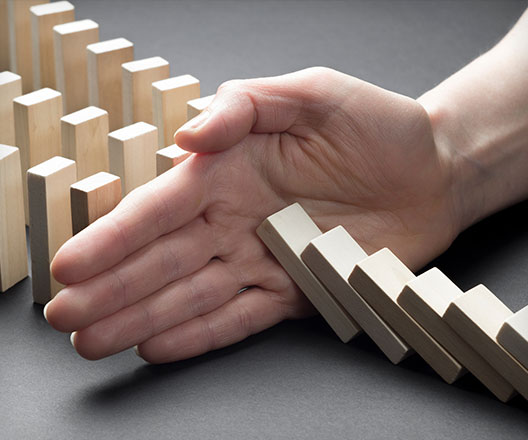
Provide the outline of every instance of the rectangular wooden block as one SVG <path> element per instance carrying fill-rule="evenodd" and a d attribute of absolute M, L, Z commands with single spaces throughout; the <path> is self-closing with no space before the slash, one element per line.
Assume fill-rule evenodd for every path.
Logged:
<path fill-rule="evenodd" d="M 7 0 L 0 0 L 0 71 L 6 71 L 10 69 L 9 39 L 8 9 Z"/>
<path fill-rule="evenodd" d="M 321 283 L 302 261 L 301 254 L 311 240 L 321 235 L 321 231 L 299 204 L 295 203 L 268 217 L 257 229 L 257 234 L 300 289 L 307 297 L 343 342 L 348 342 L 361 331 L 360 326 Z"/>
<path fill-rule="evenodd" d="M 341 225 L 311 240 L 301 255 L 302 259 L 308 267 L 331 293 L 394 364 L 398 363 L 414 351 L 396 334 L 352 287 L 348 282 L 348 278 L 356 263 L 367 257 L 366 253 Z"/>
<path fill-rule="evenodd" d="M 80 180 L 98 172 L 109 170 L 108 147 L 108 135 L 109 131 L 108 114 L 105 110 L 91 106 L 60 118 L 61 120 L 62 155 L 76 161 L 77 165 L 77 175 Z"/>
<path fill-rule="evenodd" d="M 19 148 L 0 144 L 0 291 L 4 292 L 27 276 L 28 272 L 25 222 L 23 201 L 22 178 Z"/>
<path fill-rule="evenodd" d="M 76 169 L 75 162 L 58 156 L 50 159 L 28 170 L 27 176 L 29 192 L 30 222 L 31 266 L 33 298 L 36 303 L 45 304 L 53 298 L 63 286 L 52 277 L 50 271 L 50 263 L 58 250 L 72 235 L 72 229 L 70 197 L 70 187 L 76 180 Z"/>
<path fill-rule="evenodd" d="M 106 110 L 109 114 L 109 129 L 113 131 L 123 126 L 123 106 L 122 83 L 122 64 L 133 60 L 134 56 L 134 48 L 133 43 L 123 38 L 118 38 L 111 40 L 105 41 L 88 45 L 86 49 L 88 62 L 88 84 L 90 105 L 96 106 Z"/>
<path fill-rule="evenodd" d="M 212 102 L 216 95 L 215 94 L 191 100 L 187 102 L 187 121 L 193 118 L 199 114 Z"/>
<path fill-rule="evenodd" d="M 497 339 L 500 344 L 524 366 L 524 368 L 528 369 L 528 306 L 526 306 L 505 321 L 498 334 Z"/>
<path fill-rule="evenodd" d="M 121 181 L 119 177 L 105 172 L 100 172 L 74 183 L 70 188 L 73 234 L 76 234 L 99 218 L 110 212 L 121 201 Z"/>
<path fill-rule="evenodd" d="M 188 151 L 181 149 L 178 145 L 174 144 L 172 145 L 161 149 L 156 152 L 156 162 L 157 176 L 167 171 L 182 162 L 192 154 Z"/>
<path fill-rule="evenodd" d="M 22 81 L 20 76 L 14 73 L 8 71 L 0 72 L 0 143 L 8 145 L 15 145 L 15 131 L 14 120 L 13 99 L 21 95 L 22 93 Z"/>
<path fill-rule="evenodd" d="M 455 359 L 422 328 L 397 302 L 399 294 L 407 283 L 416 277 L 389 249 L 384 248 L 356 264 L 349 278 L 349 282 L 356 290 L 385 321 L 444 379 L 448 383 L 452 383 L 460 377 L 465 371 L 461 364 Z"/>
<path fill-rule="evenodd" d="M 146 183 L 156 177 L 157 128 L 152 125 L 143 122 L 139 122 L 110 133 L 108 137 L 109 158 L 110 172 L 121 178 L 122 192 L 123 196 L 142 184 Z"/>
<path fill-rule="evenodd" d="M 483 285 L 478 285 L 452 301 L 443 316 L 444 320 L 495 369 L 526 399 L 528 399 L 528 371 L 497 342 L 497 335 L 506 320 L 513 316 L 513 312 Z"/>
<path fill-rule="evenodd" d="M 141 121 L 153 124 L 152 93 L 152 83 L 161 80 L 169 78 L 170 74 L 169 62 L 159 56 L 130 62 L 122 64 L 123 106 L 123 125 L 126 126 Z"/>
<path fill-rule="evenodd" d="M 62 98 L 60 93 L 47 87 L 13 99 L 15 123 L 15 144 L 20 148 L 22 171 L 24 176 L 28 169 L 50 158 L 60 154 L 61 144 L 60 119 L 62 115 Z M 25 179 L 23 186 L 26 211 L 26 223 L 29 221 L 28 212 L 27 183 Z"/>
<path fill-rule="evenodd" d="M 63 94 L 64 114 L 70 113 L 89 106 L 87 59 L 86 46 L 99 41 L 99 28 L 98 24 L 91 20 L 79 20 L 54 26 L 53 31 L 55 62 L 55 70 L 57 89 Z"/>
<path fill-rule="evenodd" d="M 468 344 L 444 321 L 442 317 L 452 301 L 462 296 L 463 292 L 437 268 L 433 268 L 413 279 L 406 285 L 398 298 L 398 304 L 404 308 L 409 314 L 463 365 L 473 374 L 500 400 L 505 402 L 512 398 L 516 393 L 513 387 L 481 356 Z"/>
<path fill-rule="evenodd" d="M 152 85 L 153 111 L 154 125 L 158 126 L 159 146 L 161 148 L 174 144 L 173 136 L 176 130 L 182 126 L 187 120 L 187 102 L 193 99 L 200 97 L 200 84 L 199 80 L 190 75 L 184 75 L 155 82 Z"/>
<path fill-rule="evenodd" d="M 38 89 L 44 87 L 57 88 L 55 77 L 55 58 L 53 36 L 53 27 L 56 25 L 69 22 L 74 21 L 74 7 L 69 1 L 60 1 L 33 6 L 30 8 L 31 18 L 31 29 L 33 65 L 33 88 Z"/>

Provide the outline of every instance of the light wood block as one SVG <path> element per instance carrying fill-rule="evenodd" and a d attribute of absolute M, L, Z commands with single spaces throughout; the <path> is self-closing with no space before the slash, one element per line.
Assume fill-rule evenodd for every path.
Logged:
<path fill-rule="evenodd" d="M 74 7 L 69 1 L 59 1 L 34 6 L 30 8 L 31 18 L 31 29 L 33 65 L 33 88 L 38 89 L 45 87 L 56 89 L 55 70 L 55 56 L 53 36 L 53 27 L 56 25 L 74 21 Z"/>
<path fill-rule="evenodd" d="M 452 301 L 443 316 L 444 320 L 471 346 L 526 399 L 528 399 L 528 371 L 497 342 L 497 335 L 506 320 L 513 316 L 513 312 L 505 305 L 490 291 L 484 285 L 478 285 Z"/>
<path fill-rule="evenodd" d="M 105 172 L 100 172 L 75 183 L 70 188 L 73 234 L 76 234 L 99 218 L 110 212 L 121 201 L 121 182 L 119 177 Z"/>
<path fill-rule="evenodd" d="M 62 115 L 62 98 L 60 93 L 47 87 L 18 97 L 13 100 L 15 123 L 15 143 L 20 149 L 23 177 L 28 169 L 50 158 L 60 154 L 61 148 L 61 142 L 60 119 Z M 25 178 L 23 183 L 26 219 L 26 225 L 29 221 L 28 210 L 27 183 Z"/>
<path fill-rule="evenodd" d="M 153 111 L 154 125 L 158 126 L 159 146 L 161 148 L 174 144 L 173 138 L 175 131 L 183 125 L 187 120 L 187 102 L 193 99 L 200 97 L 200 84 L 199 80 L 190 75 L 184 75 L 155 82 L 152 85 Z"/>
<path fill-rule="evenodd" d="M 91 106 L 65 116 L 61 118 L 62 155 L 76 161 L 77 165 L 77 174 L 79 179 L 83 179 L 98 172 L 109 170 L 108 147 L 108 135 L 109 131 L 108 114 L 105 110 Z"/>
<path fill-rule="evenodd" d="M 4 292 L 27 276 L 28 272 L 25 222 L 23 201 L 22 178 L 19 148 L 0 144 L 0 291 Z"/>
<path fill-rule="evenodd" d="M 461 364 L 454 358 L 423 329 L 397 302 L 399 294 L 407 283 L 416 277 L 389 249 L 384 248 L 356 264 L 350 276 L 348 281 L 381 317 L 448 383 L 454 383 L 465 371 Z"/>
<path fill-rule="evenodd" d="M 146 183 L 156 177 L 157 128 L 152 125 L 143 122 L 139 122 L 110 133 L 108 137 L 109 158 L 110 172 L 121 178 L 122 192 L 123 196 L 142 184 Z"/>
<path fill-rule="evenodd" d="M 528 369 L 528 306 L 526 306 L 505 321 L 498 334 L 497 339 L 500 344 L 524 366 L 524 368 Z"/>
<path fill-rule="evenodd" d="M 174 144 L 172 145 L 161 149 L 156 152 L 156 162 L 157 174 L 158 176 L 163 173 L 167 171 L 173 167 L 179 164 L 189 157 L 192 153 L 182 149 L 178 145 Z"/>
<path fill-rule="evenodd" d="M 193 118 L 199 114 L 212 102 L 216 95 L 215 94 L 203 97 L 191 100 L 187 102 L 187 121 Z"/>
<path fill-rule="evenodd" d="M 463 292 L 445 275 L 438 268 L 433 268 L 413 279 L 406 285 L 398 298 L 398 304 L 404 308 L 408 313 L 466 368 L 473 374 L 500 400 L 505 402 L 512 398 L 516 393 L 511 385 L 481 356 L 454 331 L 442 318 L 445 312 L 452 301 L 462 296 Z"/>
<path fill-rule="evenodd" d="M 8 71 L 0 72 L 0 143 L 8 145 L 15 145 L 15 131 L 14 120 L 13 99 L 21 95 L 22 93 L 22 81 L 20 76 L 14 73 Z"/>
<path fill-rule="evenodd" d="M 89 105 L 87 62 L 86 46 L 99 41 L 99 28 L 98 24 L 91 20 L 79 20 L 54 26 L 53 31 L 55 62 L 55 70 L 57 89 L 63 94 L 64 114 L 71 113 L 86 107 Z"/>
<path fill-rule="evenodd" d="M 30 7 L 38 4 L 47 3 L 47 0 L 7 0 L 9 42 L 10 68 L 9 70 L 22 76 L 22 87 L 23 93 L 30 93 L 33 89 L 33 80 L 31 22 Z"/>
<path fill-rule="evenodd" d="M 321 231 L 299 204 L 295 203 L 268 217 L 257 229 L 257 234 L 289 275 L 320 313 L 334 331 L 343 342 L 348 342 L 361 331 L 360 326 L 321 283 L 302 261 L 301 254 L 311 240 L 321 235 Z"/>
<path fill-rule="evenodd" d="M 7 0 L 0 0 L 0 71 L 5 71 L 10 69 L 9 39 L 8 11 Z"/>
<path fill-rule="evenodd" d="M 394 364 L 398 363 L 414 352 L 379 316 L 357 292 L 348 284 L 348 278 L 356 263 L 367 257 L 366 253 L 342 226 L 339 226 L 311 240 L 301 255 L 303 261 L 331 293 Z"/>
<path fill-rule="evenodd" d="M 123 38 L 118 38 L 111 40 L 105 41 L 88 45 L 86 49 L 88 60 L 88 81 L 90 105 L 97 106 L 109 112 L 109 125 L 111 132 L 123 126 L 122 64 L 133 60 L 134 56 L 134 48 L 133 43 Z"/>
<path fill-rule="evenodd" d="M 36 303 L 45 304 L 53 298 L 63 286 L 54 279 L 50 272 L 50 263 L 58 250 L 72 235 L 72 228 L 70 196 L 70 187 L 76 180 L 76 169 L 75 162 L 68 159 L 57 156 L 46 161 L 28 170 L 27 176 L 29 192 L 30 218 L 31 269 L 33 298 Z"/>
<path fill-rule="evenodd" d="M 161 80 L 169 78 L 170 74 L 170 69 L 168 61 L 160 57 L 153 57 L 122 64 L 123 111 L 123 125 L 126 126 L 136 122 L 142 121 L 151 124 L 153 123 L 152 83 Z"/>

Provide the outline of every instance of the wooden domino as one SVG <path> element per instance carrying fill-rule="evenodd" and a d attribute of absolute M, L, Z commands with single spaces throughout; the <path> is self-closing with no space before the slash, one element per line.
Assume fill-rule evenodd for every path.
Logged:
<path fill-rule="evenodd" d="M 528 306 L 526 306 L 505 321 L 498 333 L 497 338 L 498 342 L 528 370 Z"/>
<path fill-rule="evenodd" d="M 342 341 L 347 343 L 362 330 L 359 325 L 328 291 L 302 261 L 301 254 L 310 241 L 319 236 L 322 232 L 297 202 L 268 217 L 257 229 L 257 234 L 301 290 L 307 297 Z"/>
<path fill-rule="evenodd" d="M 64 113 L 67 114 L 89 106 L 87 61 L 86 46 L 99 41 L 99 28 L 98 24 L 91 20 L 79 20 L 54 26 L 53 30 L 56 80 L 57 88 L 63 95 Z"/>
<path fill-rule="evenodd" d="M 108 114 L 105 110 L 91 106 L 60 118 L 61 120 L 62 155 L 76 161 L 77 165 L 77 175 L 79 179 L 83 179 L 100 171 L 109 171 L 108 146 L 108 137 L 109 129 Z"/>
<path fill-rule="evenodd" d="M 53 37 L 53 27 L 56 25 L 74 21 L 74 7 L 69 1 L 58 1 L 34 6 L 30 8 L 31 18 L 31 29 L 33 65 L 33 88 L 38 89 L 45 87 L 56 89 L 54 44 Z"/>
<path fill-rule="evenodd" d="M 123 126 L 123 106 L 122 83 L 122 64 L 133 60 L 134 56 L 134 47 L 132 43 L 124 38 L 117 38 L 115 39 L 91 44 L 86 47 L 88 64 L 88 84 L 90 105 L 99 107 L 109 112 L 109 129 L 113 131 Z"/>
<path fill-rule="evenodd" d="M 443 316 L 444 320 L 471 346 L 497 370 L 524 398 L 528 400 L 528 371 L 497 342 L 497 335 L 506 320 L 513 316 L 513 312 L 483 285 L 478 285 L 452 301 Z"/>
<path fill-rule="evenodd" d="M 174 144 L 172 145 L 161 149 L 156 152 L 156 166 L 157 176 L 167 171 L 182 162 L 189 157 L 192 153 L 182 149 L 178 145 Z"/>
<path fill-rule="evenodd" d="M 156 177 L 157 128 L 152 125 L 143 122 L 139 122 L 112 132 L 108 135 L 108 140 L 110 172 L 121 178 L 122 192 L 123 196 L 127 194 L 135 188 L 151 180 Z"/>
<path fill-rule="evenodd" d="M 152 83 L 161 80 L 169 78 L 170 74 L 169 62 L 159 56 L 130 62 L 122 64 L 123 113 L 123 125 L 125 126 L 142 121 L 151 124 L 153 123 Z"/>
<path fill-rule="evenodd" d="M 28 258 L 26 244 L 26 235 L 23 200 L 22 179 L 19 148 L 0 144 L 0 291 L 4 292 L 23 279 L 28 275 Z"/>
<path fill-rule="evenodd" d="M 50 159 L 28 170 L 27 175 L 29 195 L 30 221 L 31 269 L 33 298 L 36 303 L 45 304 L 53 298 L 63 286 L 52 277 L 50 271 L 50 264 L 55 254 L 62 244 L 72 236 L 72 227 L 70 197 L 70 187 L 76 180 L 76 167 L 74 161 L 57 156 Z"/>
<path fill-rule="evenodd" d="M 473 374 L 500 400 L 505 402 L 512 398 L 516 393 L 511 385 L 481 356 L 454 331 L 442 318 L 445 312 L 452 301 L 462 296 L 463 292 L 445 275 L 438 268 L 433 268 L 408 282 L 398 297 L 398 304 L 404 308 L 409 314 L 462 364 Z"/>
<path fill-rule="evenodd" d="M 62 115 L 62 98 L 60 93 L 47 87 L 13 99 L 15 124 L 15 143 L 20 149 L 23 176 L 28 169 L 56 155 L 60 155 L 61 147 L 60 119 Z M 29 219 L 28 214 L 27 182 L 25 180 L 23 185 L 26 217 L 26 223 Z"/>
<path fill-rule="evenodd" d="M 10 70 L 9 37 L 8 10 L 7 0 L 0 0 L 0 72 Z"/>
<path fill-rule="evenodd" d="M 387 323 L 447 382 L 452 383 L 458 379 L 465 371 L 461 364 L 452 356 L 415 321 L 397 302 L 400 293 L 405 285 L 416 277 L 389 249 L 384 248 L 356 264 L 349 278 L 349 282 L 356 290 Z"/>
<path fill-rule="evenodd" d="M 20 76 L 14 73 L 7 71 L 0 72 L 0 143 L 8 145 L 15 145 L 15 129 L 14 122 L 13 99 L 21 95 L 22 93 L 22 81 Z"/>
<path fill-rule="evenodd" d="M 212 102 L 216 95 L 215 94 L 191 100 L 187 102 L 187 121 L 193 118 L 199 114 Z"/>
<path fill-rule="evenodd" d="M 176 130 L 182 126 L 187 120 L 187 102 L 200 96 L 200 84 L 199 80 L 190 75 L 184 75 L 155 82 L 152 84 L 153 110 L 154 125 L 158 126 L 159 149 L 174 144 L 173 136 Z"/>
<path fill-rule="evenodd" d="M 413 351 L 379 316 L 357 292 L 350 285 L 347 280 L 356 263 L 367 257 L 366 253 L 342 226 L 339 226 L 311 240 L 301 255 L 303 261 L 329 291 L 358 323 L 392 362 L 396 364 L 410 355 Z"/>
<path fill-rule="evenodd" d="M 119 177 L 105 172 L 100 172 L 74 183 L 70 188 L 71 206 L 73 235 L 75 235 L 99 218 L 108 213 L 121 201 L 121 182 Z"/>

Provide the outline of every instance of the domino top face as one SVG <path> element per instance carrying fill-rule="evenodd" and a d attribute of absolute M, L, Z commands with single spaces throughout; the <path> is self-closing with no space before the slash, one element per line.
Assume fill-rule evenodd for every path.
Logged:
<path fill-rule="evenodd" d="M 118 38 L 110 40 L 89 44 L 86 49 L 96 54 L 100 54 L 126 48 L 133 47 L 133 43 L 128 40 L 124 38 Z"/>
<path fill-rule="evenodd" d="M 162 80 L 152 83 L 152 86 L 156 88 L 161 91 L 164 91 L 187 86 L 195 84 L 199 84 L 199 80 L 191 75 L 185 74 L 187 75 L 183 75 Z"/>
<path fill-rule="evenodd" d="M 212 102 L 216 95 L 215 94 L 207 96 L 198 98 L 188 101 L 187 104 L 195 109 L 199 112 L 203 111 L 208 105 Z"/>
<path fill-rule="evenodd" d="M 46 177 L 55 173 L 58 171 L 73 165 L 75 166 L 75 161 L 60 156 L 56 156 L 31 168 L 26 172 L 29 174 L 41 176 Z"/>
<path fill-rule="evenodd" d="M 10 83 L 20 80 L 21 80 L 21 76 L 15 73 L 8 71 L 3 71 L 5 72 L 0 72 L 0 85 L 4 85 Z"/>
<path fill-rule="evenodd" d="M 175 144 L 169 146 L 162 149 L 158 150 L 156 154 L 162 156 L 166 157 L 169 159 L 175 159 L 182 156 L 191 154 L 191 153 L 187 151 L 182 149 L 182 148 Z"/>
<path fill-rule="evenodd" d="M 517 331 L 521 335 L 522 335 L 524 339 L 528 340 L 528 306 L 525 307 L 506 320 L 505 323 L 509 325 Z"/>
<path fill-rule="evenodd" d="M 105 172 L 100 172 L 79 181 L 70 186 L 72 188 L 84 192 L 90 192 L 102 186 L 121 179 L 119 177 L 109 173 Z"/>
<path fill-rule="evenodd" d="M 81 124 L 90 120 L 107 114 L 107 111 L 94 106 L 90 106 L 85 108 L 69 114 L 62 117 L 61 120 L 67 123 L 72 125 L 76 125 Z"/>
<path fill-rule="evenodd" d="M 17 152 L 19 148 L 11 146 L 3 144 L 0 144 L 0 160 L 1 160 L 10 155 Z"/>
<path fill-rule="evenodd" d="M 74 6 L 70 2 L 66 1 L 58 1 L 56 2 L 46 3 L 30 7 L 31 13 L 37 16 L 41 16 L 54 14 L 73 10 Z"/>
<path fill-rule="evenodd" d="M 122 68 L 130 72 L 136 72 L 155 68 L 169 65 L 169 62 L 161 57 L 157 56 L 155 57 L 147 58 L 145 59 L 127 62 L 122 64 Z"/>
<path fill-rule="evenodd" d="M 57 34 L 63 35 L 95 29 L 99 28 L 98 24 L 92 20 L 88 19 L 80 20 L 68 23 L 60 24 L 53 27 L 54 32 L 59 33 Z"/>
<path fill-rule="evenodd" d="M 153 131 L 157 131 L 157 127 L 147 123 L 143 122 L 137 122 L 137 123 L 130 125 L 114 131 L 109 134 L 109 136 L 117 140 L 122 141 L 126 141 L 137 137 Z"/>
<path fill-rule="evenodd" d="M 61 93 L 49 88 L 44 88 L 21 96 L 14 99 L 14 102 L 26 106 L 31 106 L 57 97 L 61 97 Z"/>

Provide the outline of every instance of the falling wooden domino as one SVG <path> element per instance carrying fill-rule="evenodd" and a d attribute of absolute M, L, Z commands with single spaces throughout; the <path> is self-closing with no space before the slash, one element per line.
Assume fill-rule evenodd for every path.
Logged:
<path fill-rule="evenodd" d="M 143 122 L 139 122 L 112 132 L 108 135 L 109 160 L 110 172 L 121 178 L 122 192 L 123 196 L 127 194 L 135 188 L 151 180 L 156 177 L 157 128 L 152 125 Z"/>
<path fill-rule="evenodd" d="M 202 112 L 212 102 L 216 95 L 215 94 L 203 97 L 191 100 L 187 102 L 187 121 L 193 118 Z"/>
<path fill-rule="evenodd" d="M 176 130 L 182 126 L 187 120 L 187 102 L 200 96 L 200 84 L 199 80 L 190 75 L 184 75 L 175 77 L 152 83 L 153 111 L 154 124 L 158 127 L 159 147 L 161 148 L 174 144 L 173 136 Z"/>
<path fill-rule="evenodd" d="M 524 366 L 524 368 L 528 369 L 528 306 L 526 306 L 505 321 L 498 334 L 497 337 L 498 342 Z"/>
<path fill-rule="evenodd" d="M 73 234 L 76 234 L 99 218 L 108 213 L 121 201 L 121 182 L 119 177 L 105 172 L 100 172 L 74 183 L 70 188 L 71 206 Z"/>
<path fill-rule="evenodd" d="M 21 95 L 22 93 L 22 81 L 20 76 L 14 73 L 8 71 L 0 72 L 0 143 L 8 145 L 15 145 L 15 129 L 14 122 L 13 99 Z"/>
<path fill-rule="evenodd" d="M 27 276 L 28 272 L 25 222 L 23 201 L 22 178 L 19 149 L 15 147 L 0 144 L 0 291 L 4 292 Z"/>
<path fill-rule="evenodd" d="M 181 148 L 178 145 L 174 144 L 172 145 L 161 149 L 156 152 L 156 168 L 158 176 L 163 173 L 182 162 L 189 157 L 191 153 Z"/>
<path fill-rule="evenodd" d="M 310 241 L 319 236 L 322 232 L 297 202 L 268 217 L 257 229 L 257 234 L 301 290 L 307 297 L 342 341 L 347 342 L 359 333 L 361 329 L 359 325 L 328 291 L 302 261 L 301 254 Z"/>
<path fill-rule="evenodd" d="M 8 10 L 7 0 L 0 0 L 0 72 L 10 70 L 9 38 Z"/>
<path fill-rule="evenodd" d="M 106 111 L 96 107 L 90 106 L 61 118 L 62 155 L 76 161 L 77 165 L 77 175 L 79 179 L 83 179 L 100 171 L 109 171 L 108 146 L 108 135 L 109 131 L 108 114 Z"/>
<path fill-rule="evenodd" d="M 452 301 L 443 316 L 444 320 L 470 345 L 498 371 L 524 398 L 528 400 L 528 371 L 497 342 L 497 335 L 506 320 L 513 316 L 513 312 L 483 285 L 478 285 Z"/>
<path fill-rule="evenodd" d="M 38 89 L 44 87 L 48 87 L 56 89 L 55 68 L 55 60 L 53 34 L 53 27 L 56 25 L 74 21 L 74 7 L 69 1 L 60 1 L 33 6 L 30 8 L 31 18 L 31 29 L 33 65 L 33 88 Z"/>
<path fill-rule="evenodd" d="M 473 374 L 500 400 L 505 402 L 512 398 L 516 393 L 513 387 L 481 356 L 468 344 L 448 325 L 441 318 L 452 301 L 462 296 L 463 292 L 445 275 L 438 268 L 433 268 L 408 282 L 398 298 L 398 304 L 404 308 L 409 314 L 462 364 Z"/>
<path fill-rule="evenodd" d="M 302 259 L 308 267 L 331 293 L 395 365 L 412 353 L 413 351 L 379 316 L 368 304 L 350 285 L 347 280 L 356 263 L 367 257 L 366 253 L 341 225 L 313 239 L 302 253 Z"/>
<path fill-rule="evenodd" d="M 28 169 L 50 158 L 60 154 L 61 148 L 61 142 L 60 119 L 62 115 L 62 98 L 60 93 L 47 87 L 13 99 L 15 123 L 15 144 L 20 148 L 22 171 L 24 176 Z M 27 183 L 25 179 L 23 184 L 26 218 L 26 224 L 28 224 L 28 210 Z"/>
<path fill-rule="evenodd" d="M 98 24 L 91 20 L 79 20 L 54 26 L 53 30 L 55 63 L 55 71 L 57 88 L 63 95 L 64 114 L 71 113 L 86 107 L 89 105 L 87 62 L 86 46 L 99 41 L 99 28 Z"/>
<path fill-rule="evenodd" d="M 90 105 L 97 106 L 109 112 L 109 125 L 111 132 L 123 126 L 123 106 L 122 83 L 122 64 L 133 60 L 134 56 L 134 48 L 133 43 L 123 38 L 115 39 L 91 44 L 86 47 L 88 62 L 88 84 Z"/>
<path fill-rule="evenodd" d="M 50 263 L 61 245 L 72 236 L 72 227 L 70 197 L 70 187 L 76 180 L 76 167 L 74 161 L 57 156 L 50 159 L 28 170 L 27 174 L 29 195 L 30 217 L 31 271 L 34 303 L 45 304 L 53 298 L 63 286 L 52 277 L 50 271 Z"/>
<path fill-rule="evenodd" d="M 142 121 L 152 124 L 153 120 L 152 83 L 161 80 L 169 78 L 170 74 L 169 62 L 159 56 L 130 62 L 122 64 L 123 113 L 123 125 L 126 126 L 136 122 Z"/>
<path fill-rule="evenodd" d="M 387 323 L 447 382 L 452 383 L 458 379 L 465 371 L 461 364 L 428 334 L 397 302 L 398 297 L 403 288 L 407 283 L 415 278 L 414 274 L 388 249 L 384 248 L 356 264 L 349 278 L 349 282 L 356 290 Z"/>

